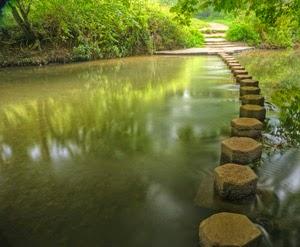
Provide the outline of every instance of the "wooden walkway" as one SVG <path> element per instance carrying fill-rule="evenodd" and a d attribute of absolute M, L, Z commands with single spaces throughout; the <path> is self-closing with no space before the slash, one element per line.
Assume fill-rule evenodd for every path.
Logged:
<path fill-rule="evenodd" d="M 225 39 L 225 32 L 229 29 L 226 25 L 215 23 L 210 23 L 210 28 L 206 28 L 201 30 L 204 34 L 205 38 L 205 46 L 200 48 L 194 48 L 175 50 L 171 50 L 159 51 L 154 54 L 158 55 L 216 55 L 222 53 L 232 54 L 248 50 L 255 49 L 242 42 L 230 42 Z"/>

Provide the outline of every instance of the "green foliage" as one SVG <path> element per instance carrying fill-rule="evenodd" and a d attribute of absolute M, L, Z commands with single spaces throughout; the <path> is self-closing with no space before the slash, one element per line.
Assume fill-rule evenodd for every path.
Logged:
<path fill-rule="evenodd" d="M 259 50 L 247 53 L 244 53 L 239 56 L 239 60 L 255 78 L 261 82 L 260 85 L 262 92 L 265 96 L 267 101 L 276 105 L 281 110 L 277 113 L 268 112 L 271 114 L 279 114 L 280 124 L 279 134 L 287 139 L 289 144 L 293 144 L 300 145 L 300 64 L 300 50 L 290 50 Z"/>
<path fill-rule="evenodd" d="M 226 0 L 222 1 L 218 0 L 179 0 L 178 4 L 172 9 L 178 13 L 178 18 L 181 19 L 189 18 L 200 11 L 210 10 L 210 12 L 216 11 L 234 14 L 237 17 L 238 23 L 234 23 L 228 35 L 231 40 L 243 40 L 252 43 L 257 43 L 260 39 L 264 46 L 280 48 L 293 46 L 295 41 L 299 40 L 300 20 L 300 0 L 291 0 L 287 1 L 277 0 L 270 0 L 266 1 L 256 0 L 238 0 L 240 1 Z M 255 17 L 243 23 L 241 20 L 249 16 Z M 258 35 L 254 35 L 255 31 Z"/>
<path fill-rule="evenodd" d="M 198 25 L 195 23 L 191 26 L 184 26 L 179 24 L 173 19 L 171 15 L 150 9 L 149 14 L 149 28 L 151 36 L 153 40 L 154 49 L 156 50 L 169 49 L 183 47 L 188 47 L 199 46 L 203 44 L 204 40 L 203 36 L 198 30 L 195 26 Z"/>
<path fill-rule="evenodd" d="M 200 46 L 203 42 L 203 38 L 201 34 L 192 27 L 183 26 L 175 21 L 172 15 L 155 5 L 151 6 L 142 0 L 53 0 L 46 1 L 34 0 L 31 2 L 31 11 L 28 16 L 28 26 L 33 28 L 34 34 L 38 38 L 42 45 L 49 44 L 53 46 L 65 47 L 71 50 L 76 60 L 87 60 L 99 58 L 104 58 L 119 57 L 137 54 L 151 53 L 157 49 L 170 49 L 195 46 Z"/>
<path fill-rule="evenodd" d="M 267 28 L 263 38 L 264 38 L 266 44 L 272 47 L 280 47 L 278 48 L 292 47 L 294 42 L 297 40 L 297 35 L 299 27 L 296 21 L 290 18 L 286 17 L 282 17 L 278 18 L 274 26 Z"/>
<path fill-rule="evenodd" d="M 231 41 L 241 41 L 246 42 L 252 45 L 256 45 L 259 43 L 260 39 L 259 35 L 258 34 L 254 28 L 249 24 L 244 22 L 234 22 L 230 27 L 226 34 L 227 39 Z"/>
<path fill-rule="evenodd" d="M 294 144 L 299 145 L 300 141 L 300 103 L 299 105 L 300 99 L 300 87 L 294 83 L 287 81 L 283 81 L 278 87 L 275 92 L 272 96 L 272 101 L 281 108 L 280 118 L 283 130 L 283 134 L 285 134 L 288 139 L 290 143 Z"/>

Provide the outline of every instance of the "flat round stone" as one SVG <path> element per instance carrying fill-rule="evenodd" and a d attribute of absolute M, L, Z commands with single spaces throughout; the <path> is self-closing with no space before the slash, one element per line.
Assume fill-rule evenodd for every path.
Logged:
<path fill-rule="evenodd" d="M 264 120 L 266 116 L 266 109 L 263 107 L 259 105 L 245 104 L 240 107 L 240 117 L 244 117 L 255 118 L 261 121 L 265 121 Z"/>
<path fill-rule="evenodd" d="M 249 75 L 238 75 L 237 74 L 236 79 L 238 83 L 242 80 L 247 79 L 252 79 L 252 76 L 248 74 Z"/>
<path fill-rule="evenodd" d="M 231 66 L 231 70 L 232 72 L 236 70 L 245 70 L 245 68 L 243 66 L 239 65 L 237 66 Z"/>
<path fill-rule="evenodd" d="M 258 120 L 254 118 L 236 118 L 231 121 L 231 136 L 244 137 L 248 137 L 256 139 L 259 139 L 262 135 L 263 123 Z"/>
<path fill-rule="evenodd" d="M 232 70 L 232 72 L 235 76 L 238 75 L 246 75 L 249 73 L 245 70 Z"/>
<path fill-rule="evenodd" d="M 241 97 L 241 101 L 243 105 L 248 104 L 264 106 L 264 101 L 265 103 L 264 97 L 260 95 L 248 94 L 250 95 L 245 95 Z"/>
<path fill-rule="evenodd" d="M 235 66 L 242 66 L 237 62 L 230 62 L 232 63 L 227 63 L 227 65 L 231 68 Z"/>
<path fill-rule="evenodd" d="M 250 247 L 258 245 L 262 236 L 262 231 L 252 223 L 247 216 L 241 214 L 227 213 L 224 212 L 222 213 L 215 214 L 204 220 L 200 223 L 199 230 L 199 236 L 201 244 L 206 247 L 218 246 L 221 247 L 246 247 L 244 246 Z"/>
<path fill-rule="evenodd" d="M 224 61 L 228 64 L 228 65 L 232 63 L 239 63 L 238 60 L 232 59 Z"/>
<path fill-rule="evenodd" d="M 231 127 L 241 130 L 248 130 L 252 129 L 261 130 L 263 129 L 263 125 L 262 122 L 257 119 L 253 118 L 248 118 L 245 117 L 241 118 L 236 118 L 231 121 Z"/>
<path fill-rule="evenodd" d="M 249 79 L 245 79 L 240 81 L 240 86 L 247 86 L 258 87 L 259 82 L 257 80 Z"/>
<path fill-rule="evenodd" d="M 225 55 L 227 56 L 221 56 L 223 60 L 225 60 L 236 59 L 234 57 L 230 55 Z"/>
<path fill-rule="evenodd" d="M 240 96 L 249 95 L 254 95 L 252 94 L 256 95 L 260 94 L 260 88 L 258 87 L 257 87 L 244 86 L 240 87 Z"/>
<path fill-rule="evenodd" d="M 221 146 L 221 164 L 230 163 L 232 163 L 243 164 L 243 165 L 258 161 L 261 157 L 262 153 L 262 144 L 251 138 L 247 137 L 232 137 L 222 141 Z"/>
<path fill-rule="evenodd" d="M 238 200 L 246 198 L 249 198 L 254 196 L 256 192 L 257 184 L 258 177 L 250 167 L 231 163 L 229 163 L 218 167 L 214 169 L 214 180 L 215 190 L 222 198 L 232 200 Z"/>

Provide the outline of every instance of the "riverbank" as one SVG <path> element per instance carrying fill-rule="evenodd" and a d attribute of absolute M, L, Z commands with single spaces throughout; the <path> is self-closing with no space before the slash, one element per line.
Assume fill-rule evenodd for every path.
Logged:
<path fill-rule="evenodd" d="M 198 31 L 204 24 L 195 18 L 190 26 L 186 25 L 174 19 L 174 14 L 169 12 L 169 8 L 154 4 L 150 4 L 139 0 L 126 2 L 117 0 L 111 1 L 102 1 L 90 0 L 86 1 L 66 2 L 49 1 L 46 5 L 41 1 L 30 1 L 26 6 L 20 5 L 6 5 L 0 14 L 0 67 L 42 65 L 53 63 L 65 63 L 81 61 L 89 61 L 106 58 L 116 58 L 140 55 L 150 54 L 160 50 L 199 47 L 203 46 L 203 35 Z"/>
<path fill-rule="evenodd" d="M 22 49 L 5 46 L 0 48 L 0 68 L 10 67 L 33 66 L 41 66 L 51 64 L 61 64 L 73 62 L 79 61 L 72 56 L 71 51 L 66 48 L 56 48 L 48 47 L 41 50 L 34 50 L 27 48 Z"/>

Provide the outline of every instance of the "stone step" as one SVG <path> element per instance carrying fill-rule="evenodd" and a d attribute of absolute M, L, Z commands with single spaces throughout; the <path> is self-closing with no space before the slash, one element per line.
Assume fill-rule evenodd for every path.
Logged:
<path fill-rule="evenodd" d="M 235 44 L 215 44 L 217 45 L 211 44 L 206 44 L 206 47 L 217 48 L 233 47 L 237 47 L 236 46 Z"/>
<path fill-rule="evenodd" d="M 215 45 L 230 44 L 234 44 L 236 43 L 227 42 L 229 41 L 216 42 L 206 41 L 206 39 L 204 43 L 207 44 Z"/>
<path fill-rule="evenodd" d="M 216 43 L 221 42 L 225 42 L 228 41 L 224 38 L 206 38 L 205 41 L 207 42 Z"/>
<path fill-rule="evenodd" d="M 258 95 L 250 94 L 249 95 L 245 95 L 241 97 L 242 106 L 243 105 L 257 105 L 264 106 L 265 100 L 263 96 L 262 95 Z"/>
<path fill-rule="evenodd" d="M 227 31 L 228 30 L 220 29 L 215 29 L 207 28 L 203 28 L 199 30 L 201 31 L 201 32 L 205 34 L 211 34 L 220 33 L 224 33 L 224 35 Z"/>
<path fill-rule="evenodd" d="M 254 246 L 258 246 L 263 236 L 261 231 L 255 224 L 251 222 L 247 216 L 240 214 L 223 212 L 215 214 L 204 220 L 200 223 L 199 230 L 200 246 L 218 246 L 222 247 L 227 246 L 240 246 L 242 247 L 247 246 L 249 247 Z"/>
<path fill-rule="evenodd" d="M 263 123 L 257 119 L 253 118 L 236 118 L 231 121 L 231 136 L 242 137 L 247 137 L 255 139 L 260 139 L 262 135 Z"/>
<path fill-rule="evenodd" d="M 232 163 L 227 163 L 214 169 L 214 182 L 215 190 L 220 197 L 227 200 L 234 201 L 238 201 L 248 199 L 253 199 L 256 193 L 257 183 L 258 177 L 250 167 Z"/>
<path fill-rule="evenodd" d="M 211 48 L 203 47 L 201 48 L 191 48 L 176 50 L 170 50 L 158 51 L 154 53 L 157 55 L 217 55 L 220 53 L 226 53 L 231 54 L 239 52 L 254 49 L 251 47 L 231 47 L 215 48 Z M 241 78 L 244 79 L 248 79 L 246 78 Z"/>
<path fill-rule="evenodd" d="M 262 153 L 262 144 L 251 138 L 245 137 L 232 137 L 222 141 L 221 146 L 221 161 L 220 159 L 221 164 L 230 163 L 235 163 L 243 165 L 247 165 L 255 162 L 260 160 Z M 251 118 L 251 116 L 239 116 L 242 117 L 247 117 Z"/>
<path fill-rule="evenodd" d="M 206 38 L 222 38 L 226 36 L 226 34 L 224 33 L 208 33 L 210 34 L 205 33 L 204 36 Z"/>
<path fill-rule="evenodd" d="M 240 117 L 242 117 L 255 118 L 263 122 L 265 120 L 266 114 L 266 110 L 264 107 L 259 105 L 245 104 L 240 107 Z"/>

